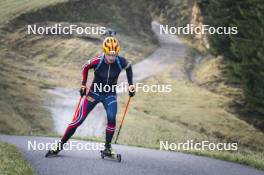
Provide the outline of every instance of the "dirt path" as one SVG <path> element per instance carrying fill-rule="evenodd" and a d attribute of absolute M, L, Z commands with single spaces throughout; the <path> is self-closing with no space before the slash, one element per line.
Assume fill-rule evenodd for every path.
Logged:
<path fill-rule="evenodd" d="M 185 57 L 187 48 L 181 41 L 178 37 L 174 35 L 164 34 L 160 34 L 159 31 L 160 24 L 154 21 L 152 24 L 152 29 L 157 36 L 160 44 L 160 47 L 148 57 L 142 61 L 134 65 L 133 64 L 134 80 L 135 82 L 139 82 L 145 79 L 157 74 L 161 71 L 166 69 L 170 65 L 176 62 L 177 59 L 182 59 Z M 47 105 L 48 109 L 50 109 L 52 116 L 54 120 L 55 129 L 58 133 L 63 134 L 68 124 L 72 120 L 73 107 L 77 104 L 76 100 L 78 99 L 78 90 L 71 90 L 60 88 L 56 88 L 51 90 L 48 90 L 51 94 L 56 95 L 56 99 L 50 103 L 50 101 Z M 92 112 L 88 116 L 83 124 L 76 130 L 75 136 L 101 136 L 105 133 L 106 118 L 106 114 L 102 105 L 103 104 L 98 104 Z M 126 75 L 123 71 L 119 78 L 119 83 L 126 80 Z M 177 77 L 182 76 L 182 73 L 180 71 L 176 71 Z M 118 117 L 121 111 L 119 110 Z"/>

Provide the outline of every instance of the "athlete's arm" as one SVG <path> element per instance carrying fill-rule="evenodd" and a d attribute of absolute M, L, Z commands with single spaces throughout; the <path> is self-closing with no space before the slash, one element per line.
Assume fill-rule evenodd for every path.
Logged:
<path fill-rule="evenodd" d="M 120 61 L 121 65 L 122 68 L 126 70 L 126 73 L 129 86 L 129 93 L 130 97 L 133 97 L 135 94 L 135 88 L 133 84 L 133 74 L 132 67 L 131 63 L 130 63 L 125 59 L 121 57 Z"/>
<path fill-rule="evenodd" d="M 133 73 L 131 64 L 128 64 L 130 65 L 126 68 L 126 72 L 128 83 L 129 85 L 133 85 Z"/>
<path fill-rule="evenodd" d="M 131 63 L 126 60 L 125 58 L 121 57 L 119 57 L 120 62 L 122 69 L 125 69 L 126 71 L 128 83 L 129 85 L 133 85 L 133 73 Z"/>
<path fill-rule="evenodd" d="M 133 84 L 133 73 L 131 63 L 128 68 L 126 70 L 127 77 L 129 86 L 128 91 L 129 89 L 129 96 L 132 97 L 135 95 L 135 86 Z"/>
<path fill-rule="evenodd" d="M 89 69 L 94 68 L 95 68 L 100 61 L 100 58 L 94 58 L 90 60 L 89 59 L 87 63 L 83 65 L 83 69 L 82 74 L 83 75 L 82 86 L 86 86 L 88 75 L 88 73 Z"/>

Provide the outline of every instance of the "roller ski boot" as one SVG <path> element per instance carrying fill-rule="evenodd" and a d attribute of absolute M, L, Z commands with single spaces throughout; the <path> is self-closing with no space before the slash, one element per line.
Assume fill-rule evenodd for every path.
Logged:
<path fill-rule="evenodd" d="M 62 146 L 61 143 L 58 143 L 58 144 L 55 149 L 52 149 L 48 150 L 48 151 L 45 155 L 45 157 L 54 157 L 58 155 L 58 153 L 62 150 Z"/>
<path fill-rule="evenodd" d="M 101 151 L 101 158 L 104 159 L 105 157 L 116 160 L 119 162 L 121 162 L 121 154 L 117 154 L 114 150 L 113 151 L 110 144 L 106 145 L 105 144 L 105 149 Z"/>

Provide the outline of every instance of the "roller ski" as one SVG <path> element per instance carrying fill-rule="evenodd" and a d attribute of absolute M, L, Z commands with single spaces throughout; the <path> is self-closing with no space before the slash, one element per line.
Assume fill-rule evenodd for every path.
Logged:
<path fill-rule="evenodd" d="M 121 162 L 121 154 L 117 154 L 116 152 L 112 150 L 111 146 L 107 146 L 104 150 L 101 150 L 101 158 L 104 159 L 105 157 L 116 160 L 119 162 Z"/>
<path fill-rule="evenodd" d="M 46 159 L 48 157 L 54 157 L 58 155 L 58 154 L 62 149 L 60 146 L 60 142 L 55 149 L 52 149 L 48 150 L 48 151 L 45 155 Z"/>

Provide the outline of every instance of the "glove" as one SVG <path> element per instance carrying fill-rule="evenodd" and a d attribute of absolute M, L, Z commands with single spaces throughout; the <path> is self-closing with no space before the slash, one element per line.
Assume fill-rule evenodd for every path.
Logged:
<path fill-rule="evenodd" d="M 86 95 L 86 91 L 87 87 L 86 86 L 82 86 L 80 89 L 80 96 L 82 97 Z"/>
<path fill-rule="evenodd" d="M 128 89 L 129 93 L 129 96 L 132 97 L 135 95 L 135 86 L 133 85 L 129 85 Z"/>

